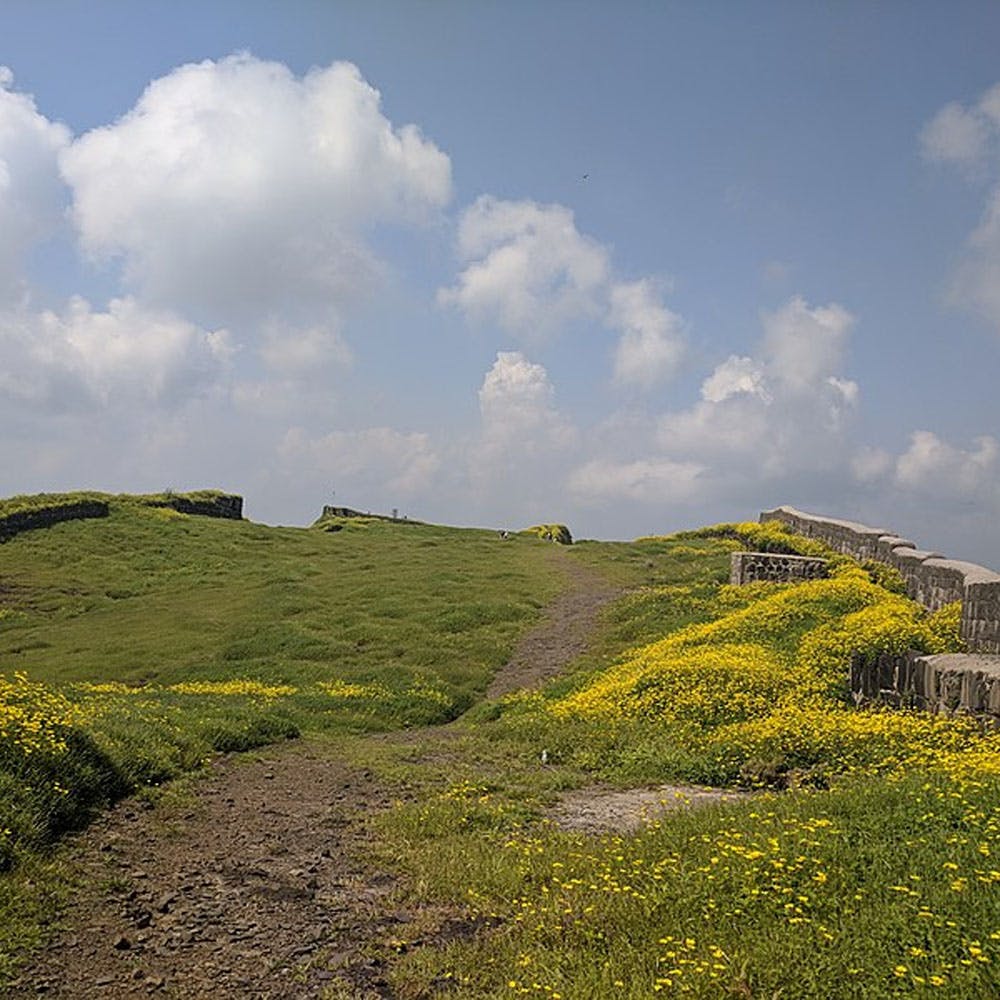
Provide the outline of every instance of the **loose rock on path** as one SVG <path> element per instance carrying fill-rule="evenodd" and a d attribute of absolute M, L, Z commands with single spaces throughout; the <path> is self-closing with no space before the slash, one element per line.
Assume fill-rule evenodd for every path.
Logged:
<path fill-rule="evenodd" d="M 390 903 L 394 877 L 369 867 L 359 850 L 367 836 L 359 812 L 387 808 L 390 800 L 368 772 L 336 761 L 325 747 L 299 742 L 269 748 L 261 758 L 228 756 L 213 763 L 211 775 L 198 783 L 195 804 L 166 827 L 160 810 L 144 809 L 140 800 L 125 801 L 93 824 L 68 848 L 81 874 L 81 887 L 61 922 L 65 929 L 10 990 L 10 997 L 132 998 L 154 996 L 177 998 L 319 998 L 336 984 L 354 997 L 391 997 L 379 952 L 396 927 L 414 918 Z"/>

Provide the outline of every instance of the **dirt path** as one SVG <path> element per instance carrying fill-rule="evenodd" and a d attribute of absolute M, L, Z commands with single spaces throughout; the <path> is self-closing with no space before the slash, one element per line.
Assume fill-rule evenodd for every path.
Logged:
<path fill-rule="evenodd" d="M 373 869 L 363 856 L 367 833 L 362 817 L 390 805 L 391 795 L 370 773 L 333 758 L 324 746 L 299 741 L 252 754 L 215 760 L 208 776 L 195 780 L 193 794 L 179 806 L 148 808 L 140 799 L 123 802 L 65 845 L 65 855 L 79 874 L 79 887 L 49 945 L 10 988 L 9 997 L 98 998 L 112 1000 L 154 996 L 176 998 L 380 998 L 393 996 L 383 973 L 398 936 L 414 940 L 414 926 L 401 934 L 401 925 L 415 925 L 422 943 L 431 945 L 475 932 L 461 914 L 441 908 L 402 909 L 392 900 L 393 876 Z M 496 676 L 490 697 L 547 680 L 583 650 L 600 610 L 616 593 L 595 573 L 564 558 L 572 587 L 552 605 L 544 621 L 523 639 L 510 663 Z"/>
<path fill-rule="evenodd" d="M 560 673 L 565 666 L 584 651 L 597 624 L 601 611 L 622 592 L 609 584 L 596 572 L 565 557 L 562 564 L 571 581 L 571 586 L 550 605 L 543 620 L 520 640 L 510 660 L 494 677 L 487 691 L 487 697 L 494 699 L 520 689 L 536 687 Z"/>
<path fill-rule="evenodd" d="M 368 867 L 361 854 L 366 836 L 360 813 L 387 807 L 390 799 L 369 773 L 336 761 L 325 747 L 298 742 L 268 749 L 262 757 L 221 757 L 198 785 L 190 807 L 148 809 L 135 799 L 121 804 L 68 844 L 69 854 L 80 873 L 80 887 L 51 944 L 10 990 L 10 997 L 130 998 L 156 996 L 179 998 L 318 998 L 324 996 L 391 997 L 383 975 L 386 949 L 395 928 L 416 918 L 391 904 L 392 876 Z M 463 934 L 463 927 L 447 913 L 421 913 L 428 937 Z"/>
<path fill-rule="evenodd" d="M 394 897 L 395 878 L 366 861 L 367 815 L 390 806 L 395 793 L 364 769 L 335 758 L 328 746 L 298 740 L 254 754 L 218 758 L 206 776 L 193 779 L 192 795 L 152 808 L 137 798 L 122 803 L 64 845 L 63 853 L 79 876 L 79 888 L 50 941 L 5 996 L 127 1000 L 138 997 L 293 1000 L 392 998 L 386 967 L 401 946 L 433 946 L 476 933 L 481 928 L 454 908 L 400 904 Z M 521 640 L 510 662 L 496 675 L 487 695 L 494 697 L 548 680 L 585 649 L 602 609 L 619 593 L 596 573 L 557 553 L 571 578 L 571 587 L 551 605 L 544 620 Z M 716 791 L 672 788 L 618 792 L 592 788 L 569 793 L 552 814 L 564 827 L 592 832 L 629 828 L 681 796 L 690 804 L 719 800 Z M 432 756 L 453 734 L 447 728 L 422 732 L 433 739 Z"/>

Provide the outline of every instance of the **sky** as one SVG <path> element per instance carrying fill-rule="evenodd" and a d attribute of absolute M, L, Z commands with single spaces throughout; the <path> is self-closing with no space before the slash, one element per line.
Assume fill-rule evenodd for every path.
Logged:
<path fill-rule="evenodd" d="M 309 524 L 327 502 L 443 523 L 517 529 L 538 522 L 566 522 L 576 537 L 629 538 L 756 516 L 779 503 L 886 527 L 949 556 L 1000 566 L 1000 5 L 989 3 L 646 2 L 409 0 L 405 2 L 2 0 L 0 17 L 0 495 L 74 489 L 140 492 L 217 487 L 245 495 L 247 516 L 272 524 Z"/>

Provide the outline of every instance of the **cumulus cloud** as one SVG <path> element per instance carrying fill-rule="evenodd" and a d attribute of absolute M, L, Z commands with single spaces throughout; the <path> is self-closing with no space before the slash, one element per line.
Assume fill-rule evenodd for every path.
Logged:
<path fill-rule="evenodd" d="M 904 489 L 921 492 L 942 493 L 963 497 L 987 494 L 1000 499 L 1000 443 L 992 435 L 975 438 L 972 449 L 964 449 L 953 446 L 932 432 L 920 429 L 912 434 L 908 449 L 899 456 L 895 464 L 895 483 Z"/>
<path fill-rule="evenodd" d="M 837 303 L 811 309 L 801 297 L 796 296 L 774 313 L 766 314 L 763 319 L 764 332 L 763 351 L 769 373 L 793 390 L 810 389 L 814 384 L 838 370 L 853 322 L 851 314 Z"/>
<path fill-rule="evenodd" d="M 573 428 L 558 412 L 554 405 L 554 389 L 544 366 L 528 361 L 520 351 L 498 352 L 496 360 L 485 376 L 478 395 L 483 428 L 483 446 L 492 460 L 501 452 L 513 452 L 522 457 L 573 445 L 576 436 Z"/>
<path fill-rule="evenodd" d="M 940 110 L 923 129 L 921 139 L 924 155 L 929 159 L 966 168 L 977 177 L 986 176 L 992 184 L 978 225 L 969 236 L 965 250 L 954 275 L 950 292 L 951 302 L 976 313 L 1000 330 L 1000 83 L 982 94 L 976 101 L 966 105 L 951 103 Z"/>
<path fill-rule="evenodd" d="M 715 404 L 740 394 L 758 397 L 766 403 L 771 401 L 772 397 L 767 387 L 765 369 L 763 364 L 750 357 L 732 355 L 715 369 L 703 382 L 700 390 L 701 398 L 708 403 Z"/>
<path fill-rule="evenodd" d="M 259 353 L 266 366 L 272 371 L 282 375 L 299 378 L 323 378 L 333 369 L 346 367 L 352 362 L 352 352 L 338 330 L 330 326 L 315 326 L 301 330 L 289 329 L 279 324 L 270 324 L 266 329 Z"/>
<path fill-rule="evenodd" d="M 7 67 L 0 66 L 0 303 L 13 301 L 23 293 L 22 270 L 25 254 L 31 246 L 48 235 L 60 222 L 66 195 L 58 170 L 58 154 L 69 143 L 70 133 L 64 126 L 50 121 L 38 112 L 31 96 L 13 91 L 13 75 Z"/>
<path fill-rule="evenodd" d="M 731 355 L 703 380 L 699 399 L 689 407 L 662 413 L 643 455 L 587 462 L 572 477 L 573 490 L 597 500 L 654 498 L 658 489 L 669 487 L 670 497 L 712 499 L 761 486 L 844 473 L 851 457 L 849 427 L 858 402 L 858 386 L 840 373 L 853 317 L 839 304 L 812 307 L 796 296 L 775 312 L 762 316 L 763 336 L 756 356 Z"/>
<path fill-rule="evenodd" d="M 674 461 L 666 458 L 655 458 L 625 462 L 603 459 L 591 460 L 573 471 L 568 480 L 569 488 L 585 503 L 626 500 L 667 505 L 690 502 L 701 494 L 700 478 L 706 471 L 703 465 L 693 462 Z"/>
<path fill-rule="evenodd" d="M 206 391 L 226 371 L 233 349 L 226 330 L 208 331 L 164 311 L 150 309 L 127 297 L 111 301 L 106 311 L 95 310 L 85 299 L 74 297 L 63 312 L 16 310 L 0 314 L 0 350 L 4 363 L 0 373 L 0 395 L 43 408 L 61 410 L 128 403 L 172 404 Z"/>
<path fill-rule="evenodd" d="M 564 206 L 526 201 L 507 201 L 484 195 L 464 211 L 459 225 L 458 252 L 464 266 L 455 285 L 437 291 L 438 304 L 458 308 L 473 322 L 492 322 L 523 341 L 533 343 L 578 322 L 600 323 L 620 335 L 613 357 L 614 381 L 647 388 L 673 375 L 684 352 L 683 320 L 664 305 L 658 284 L 648 277 L 634 282 L 615 281 L 608 248 L 577 230 L 573 212 Z"/>
<path fill-rule="evenodd" d="M 438 290 L 439 304 L 458 307 L 475 321 L 494 321 L 510 333 L 531 338 L 553 332 L 573 320 L 599 315 L 602 297 L 610 270 L 608 250 L 577 231 L 572 211 L 563 206 L 525 201 L 506 201 L 483 195 L 462 214 L 458 235 L 458 250 L 465 267 L 454 287 Z"/>
<path fill-rule="evenodd" d="M 955 101 L 940 109 L 921 131 L 920 139 L 923 155 L 930 161 L 968 165 L 979 163 L 985 157 L 991 136 L 992 120 L 980 104 L 966 108 Z M 1000 88 L 994 88 L 994 93 L 1000 93 Z M 992 105 L 987 101 L 986 108 Z"/>
<path fill-rule="evenodd" d="M 623 332 L 614 357 L 614 378 L 621 383 L 631 383 L 648 388 L 672 376 L 676 371 L 684 352 L 683 324 L 679 316 L 665 307 L 653 282 L 647 279 L 629 283 L 620 283 L 612 287 L 610 299 L 609 325 Z"/>
<path fill-rule="evenodd" d="M 303 428 L 292 428 L 286 434 L 279 449 L 280 455 L 289 466 L 300 471 L 306 479 L 315 480 L 318 475 L 325 477 L 341 496 L 380 496 L 390 502 L 395 494 L 408 497 L 430 488 L 441 463 L 428 435 L 423 433 L 405 433 L 385 426 L 358 430 L 339 430 L 317 437 L 310 436 Z"/>
<path fill-rule="evenodd" d="M 88 132 L 61 153 L 62 172 L 73 190 L 72 214 L 83 248 L 95 257 L 122 259 L 126 280 L 149 301 L 198 310 L 222 323 L 277 313 L 297 322 L 320 306 L 336 308 L 355 299 L 374 279 L 378 266 L 365 236 L 375 223 L 421 223 L 448 202 L 451 188 L 449 158 L 412 125 L 396 128 L 381 112 L 379 94 L 351 63 L 339 62 L 297 78 L 286 66 L 243 54 L 179 67 L 148 86 L 133 109 L 114 124 Z"/>

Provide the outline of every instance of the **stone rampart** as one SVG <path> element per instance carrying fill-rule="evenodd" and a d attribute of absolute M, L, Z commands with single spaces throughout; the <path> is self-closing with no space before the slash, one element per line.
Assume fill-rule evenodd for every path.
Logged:
<path fill-rule="evenodd" d="M 961 635 L 971 653 L 1000 653 L 1000 574 L 979 565 L 944 558 L 940 553 L 917 549 L 913 542 L 888 531 L 848 521 L 824 517 L 783 506 L 760 514 L 760 522 L 775 521 L 783 523 L 799 534 L 822 541 L 836 551 L 861 560 L 878 560 L 895 567 L 903 577 L 910 596 L 933 611 L 956 600 L 962 603 Z"/>
<path fill-rule="evenodd" d="M 996 725 L 1000 725 L 1000 656 L 977 654 L 951 654 L 923 655 L 911 652 L 906 654 L 883 654 L 871 662 L 857 656 L 851 666 L 851 689 L 858 704 L 879 703 L 921 709 L 938 713 L 971 715 Z"/>
<path fill-rule="evenodd" d="M 828 561 L 822 558 L 763 552 L 733 552 L 731 556 L 731 585 L 741 585 L 759 581 L 780 582 L 810 580 L 825 577 L 828 571 Z"/>
<path fill-rule="evenodd" d="M 26 531 L 47 527 L 60 522 L 81 519 L 107 517 L 109 510 L 108 503 L 103 500 L 88 500 L 60 503 L 53 503 L 47 506 L 14 512 L 0 517 L 0 542 L 5 542 Z"/>
<path fill-rule="evenodd" d="M 146 501 L 150 506 L 170 508 L 182 514 L 242 520 L 243 498 L 238 495 L 221 493 L 209 496 L 188 496 L 180 494 L 166 496 Z"/>

